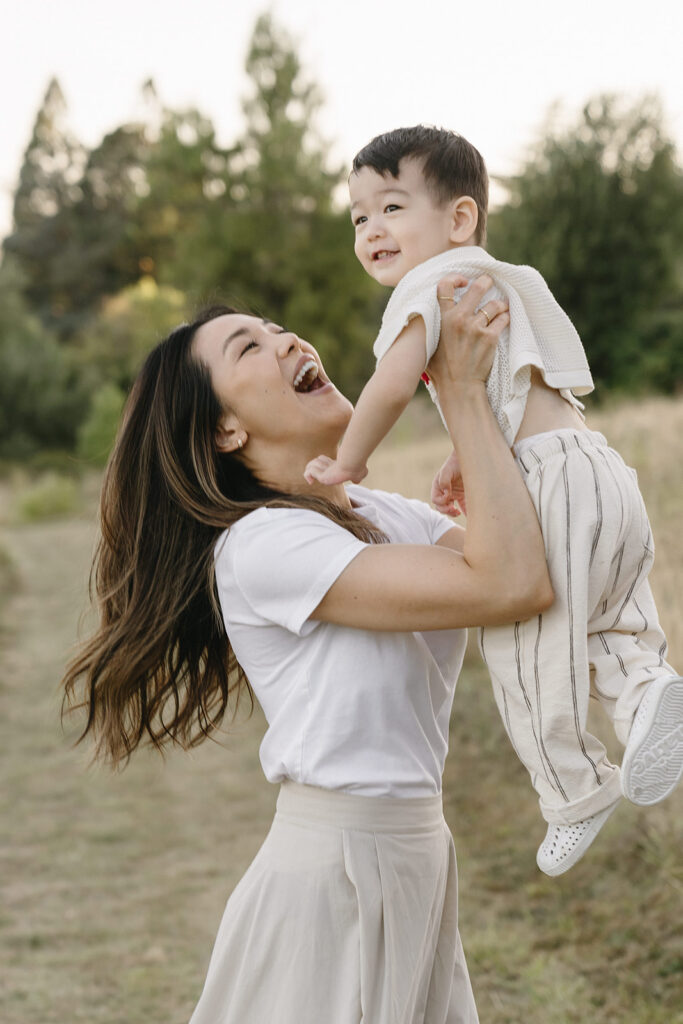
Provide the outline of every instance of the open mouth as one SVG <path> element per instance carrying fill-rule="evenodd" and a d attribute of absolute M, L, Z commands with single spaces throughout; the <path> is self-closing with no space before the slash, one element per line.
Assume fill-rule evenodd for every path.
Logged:
<path fill-rule="evenodd" d="M 398 250 L 394 251 L 384 250 L 380 250 L 372 254 L 372 261 L 381 261 L 386 260 L 398 254 Z"/>
<path fill-rule="evenodd" d="M 324 382 L 320 379 L 318 366 L 316 362 L 311 358 L 304 363 L 297 372 L 294 378 L 293 383 L 294 390 L 300 393 L 308 393 L 319 389 L 324 386 Z"/>

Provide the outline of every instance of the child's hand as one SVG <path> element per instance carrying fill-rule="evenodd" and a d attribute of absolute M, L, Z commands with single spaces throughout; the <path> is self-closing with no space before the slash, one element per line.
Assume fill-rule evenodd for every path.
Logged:
<path fill-rule="evenodd" d="M 456 453 L 452 451 L 433 480 L 431 492 L 431 500 L 437 510 L 452 517 L 458 517 L 462 512 L 467 513 L 465 495 L 458 459 Z"/>
<path fill-rule="evenodd" d="M 333 460 L 327 456 L 321 455 L 308 463 L 304 471 L 304 477 L 309 484 L 316 482 L 330 486 L 350 481 L 354 483 L 360 483 L 368 473 L 367 467 L 344 467 L 337 461 Z"/>

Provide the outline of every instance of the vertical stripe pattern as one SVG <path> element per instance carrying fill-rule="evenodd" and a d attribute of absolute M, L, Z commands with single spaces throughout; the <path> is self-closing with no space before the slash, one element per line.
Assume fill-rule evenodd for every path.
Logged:
<path fill-rule="evenodd" d="M 609 762 L 604 745 L 586 729 L 590 688 L 598 696 L 623 743 L 645 685 L 660 675 L 674 672 L 664 659 L 666 647 L 647 579 L 654 558 L 651 534 L 635 475 L 599 434 L 587 431 L 561 430 L 524 443 L 516 458 L 541 524 L 556 602 L 542 616 L 507 627 L 486 627 L 485 659 L 494 684 L 494 693 L 505 727 L 538 792 L 542 812 L 548 821 L 578 821 L 610 805 L 620 794 L 618 770 Z M 484 654 L 484 630 L 479 639 Z"/>

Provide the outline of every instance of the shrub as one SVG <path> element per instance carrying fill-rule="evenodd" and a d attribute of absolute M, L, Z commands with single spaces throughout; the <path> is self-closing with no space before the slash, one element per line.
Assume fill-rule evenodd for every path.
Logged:
<path fill-rule="evenodd" d="M 115 384 L 105 384 L 94 395 L 89 414 L 78 430 L 78 453 L 80 457 L 100 466 L 105 464 L 115 438 L 125 399 L 123 392 Z"/>
<path fill-rule="evenodd" d="M 35 522 L 45 519 L 66 517 L 73 514 L 77 510 L 79 494 L 77 484 L 73 479 L 54 473 L 47 473 L 32 484 L 19 494 L 16 503 L 17 518 L 22 522 Z"/>

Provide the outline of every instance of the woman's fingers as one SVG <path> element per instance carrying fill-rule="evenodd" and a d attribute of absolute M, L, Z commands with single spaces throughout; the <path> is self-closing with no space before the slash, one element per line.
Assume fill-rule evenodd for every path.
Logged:
<path fill-rule="evenodd" d="M 488 274 L 484 274 L 474 280 L 464 295 L 456 301 L 453 294 L 456 289 L 466 287 L 469 282 L 460 275 L 449 275 L 441 279 L 437 287 L 437 295 L 444 315 L 456 317 L 463 320 L 469 316 L 481 317 L 481 323 L 477 319 L 477 326 L 488 329 L 500 314 L 507 313 L 508 305 L 504 301 L 492 299 L 480 305 L 481 301 L 494 284 L 493 280 Z M 507 324 L 499 322 L 496 326 L 498 334 Z"/>
<path fill-rule="evenodd" d="M 437 389 L 447 381 L 486 381 L 492 365 L 500 335 L 509 322 L 508 303 L 495 299 L 483 300 L 494 284 L 489 274 L 483 274 L 471 282 L 462 296 L 454 302 L 453 290 L 463 288 L 468 282 L 461 275 L 451 274 L 441 279 L 437 287 L 437 294 L 441 311 L 441 342 L 431 360 L 428 369 Z"/>
<path fill-rule="evenodd" d="M 437 298 L 445 303 L 452 303 L 454 300 L 454 293 L 456 289 L 465 288 L 469 282 L 467 278 L 461 275 L 455 274 L 449 274 L 440 280 L 437 289 Z"/>

